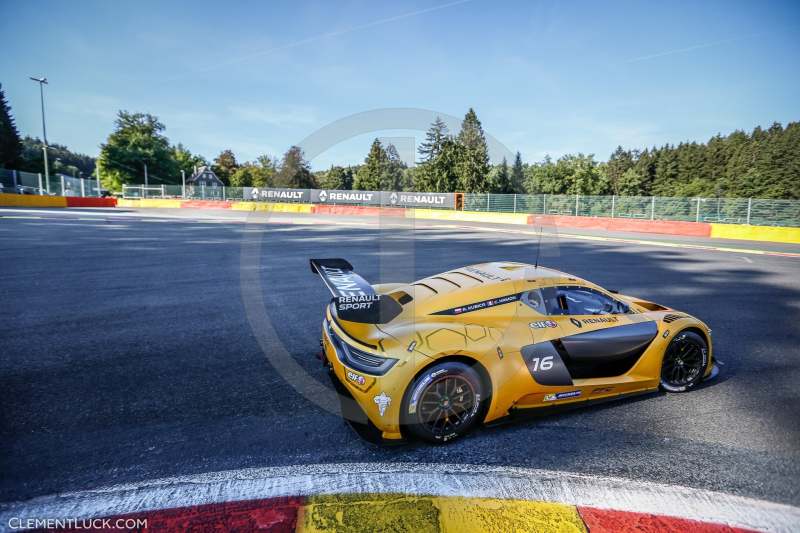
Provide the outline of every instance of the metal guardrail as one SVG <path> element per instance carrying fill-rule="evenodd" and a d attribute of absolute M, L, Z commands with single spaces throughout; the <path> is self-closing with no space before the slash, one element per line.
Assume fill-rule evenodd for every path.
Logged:
<path fill-rule="evenodd" d="M 591 217 L 623 218 L 645 220 L 658 220 L 800 227 L 800 201 L 794 200 L 723 198 L 712 198 L 612 196 L 495 194 L 491 193 L 446 193 L 453 195 L 460 194 L 460 201 L 454 200 L 438 207 L 443 208 L 454 205 L 463 210 L 472 211 Z M 123 193 L 124 198 L 175 198 L 205 200 L 252 200 L 253 187 L 220 187 L 165 185 L 156 186 L 124 185 Z M 330 192 L 355 193 L 360 191 L 326 191 L 326 205 L 376 205 L 375 203 L 356 200 L 340 201 Z M 267 199 L 272 202 L 289 202 L 308 201 L 299 198 L 283 198 L 273 195 Z M 308 193 L 308 198 L 319 198 L 322 190 L 302 190 Z M 394 205 L 387 202 L 379 205 Z M 276 192 L 282 189 L 269 189 Z"/>

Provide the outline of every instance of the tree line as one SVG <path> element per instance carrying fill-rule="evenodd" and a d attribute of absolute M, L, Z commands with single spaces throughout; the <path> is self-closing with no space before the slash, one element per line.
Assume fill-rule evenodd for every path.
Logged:
<path fill-rule="evenodd" d="M 362 164 L 346 166 L 333 165 L 329 170 L 312 172 L 300 148 L 292 145 L 280 159 L 266 154 L 251 161 L 239 161 L 231 148 L 223 150 L 212 161 L 191 152 L 180 143 L 173 145 L 165 135 L 165 125 L 151 114 L 120 111 L 98 158 L 72 152 L 65 146 L 53 144 L 48 147 L 51 171 L 89 177 L 100 167 L 104 187 L 119 191 L 123 184 L 142 184 L 146 166 L 150 184 L 181 184 L 181 172 L 188 177 L 200 166 L 210 167 L 226 185 L 238 186 L 447 192 L 651 196 L 754 197 L 800 199 L 800 122 L 776 123 L 766 129 L 757 127 L 749 133 L 739 130 L 723 137 L 720 133 L 704 143 L 691 142 L 641 149 L 617 148 L 606 161 L 598 161 L 593 154 L 571 154 L 526 164 L 518 151 L 513 160 L 491 165 L 484 129 L 473 108 L 467 110 L 458 132 L 453 135 L 439 117 L 432 123 L 418 149 L 417 164 L 409 166 L 401 160 L 396 148 L 375 138 Z M 0 85 L 0 167 L 41 173 L 43 165 L 42 141 L 31 137 L 21 138 Z"/>

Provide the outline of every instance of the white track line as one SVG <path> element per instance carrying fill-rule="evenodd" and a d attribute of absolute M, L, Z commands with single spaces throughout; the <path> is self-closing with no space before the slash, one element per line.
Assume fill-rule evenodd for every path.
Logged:
<path fill-rule="evenodd" d="M 526 468 L 472 465 L 395 463 L 347 463 L 234 470 L 155 480 L 35 498 L 29 501 L 0 504 L 0 529 L 8 528 L 10 518 L 71 518 L 80 519 L 205 504 L 285 496 L 345 493 L 400 493 L 424 495 L 478 497 L 536 500 L 687 518 L 767 531 L 800 531 L 800 508 L 711 491 L 623 479 Z"/>

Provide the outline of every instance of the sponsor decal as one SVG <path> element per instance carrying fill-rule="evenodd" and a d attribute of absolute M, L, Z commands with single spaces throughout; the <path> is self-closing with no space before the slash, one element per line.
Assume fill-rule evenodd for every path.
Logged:
<path fill-rule="evenodd" d="M 409 352 L 413 352 L 413 351 L 417 345 L 417 342 L 415 341 L 410 341 L 412 342 L 408 345 L 407 350 Z"/>
<path fill-rule="evenodd" d="M 581 320 L 585 324 L 612 323 L 618 322 L 618 317 L 614 316 L 602 316 L 604 317 L 588 318 Z"/>
<path fill-rule="evenodd" d="M 342 296 L 337 298 L 337 310 L 342 311 L 348 310 L 371 309 L 372 305 L 380 300 L 379 295 L 361 295 L 357 296 Z"/>
<path fill-rule="evenodd" d="M 530 327 L 536 329 L 555 328 L 557 327 L 557 323 L 551 320 L 544 320 L 542 321 L 534 321 L 529 324 Z"/>
<path fill-rule="evenodd" d="M 662 336 L 665 339 L 669 336 L 670 332 L 669 330 L 665 330 Z"/>
<path fill-rule="evenodd" d="M 593 395 L 598 394 L 603 394 L 611 392 L 614 390 L 614 387 L 599 387 L 601 388 L 596 388 L 592 390 L 591 394 Z"/>
<path fill-rule="evenodd" d="M 439 205 L 445 205 L 446 196 L 444 195 L 409 194 L 402 193 L 399 196 L 399 202 L 403 204 L 416 204 Z M 397 203 L 396 192 L 391 194 L 396 197 L 393 203 Z"/>
<path fill-rule="evenodd" d="M 582 392 L 581 390 L 575 390 L 571 391 L 547 394 L 543 397 L 545 402 L 573 398 L 581 396 Z"/>
<path fill-rule="evenodd" d="M 378 406 L 379 414 L 380 416 L 384 416 L 386 410 L 391 403 L 391 398 L 385 392 L 381 392 L 381 393 L 373 398 L 374 403 Z"/>
<path fill-rule="evenodd" d="M 583 324 L 589 325 L 593 324 L 612 323 L 616 323 L 620 320 L 615 316 L 603 316 L 599 317 L 587 318 L 579 320 L 575 318 L 570 318 L 570 322 L 578 328 L 582 328 Z"/>
<path fill-rule="evenodd" d="M 454 199 L 455 195 L 451 193 L 431 193 L 409 192 L 381 192 L 380 195 L 380 204 L 384 205 L 388 204 L 392 206 L 409 207 L 417 206 L 426 207 L 436 206 L 439 207 L 454 207 L 455 201 Z"/>
<path fill-rule="evenodd" d="M 320 202 L 343 202 L 366 203 L 372 203 L 376 193 L 372 192 L 337 191 L 333 190 L 328 191 L 322 190 L 318 195 Z"/>
<path fill-rule="evenodd" d="M 427 375 L 417 386 L 412 393 L 411 401 L 410 401 L 408 410 L 408 414 L 416 414 L 418 400 L 424 388 L 433 380 L 433 376 Z"/>
<path fill-rule="evenodd" d="M 471 412 L 472 416 L 476 414 L 481 402 L 481 395 L 476 393 L 475 397 L 475 401 L 472 409 Z"/>
<path fill-rule="evenodd" d="M 444 310 L 432 313 L 434 315 L 454 315 L 472 312 L 496 306 L 514 302 L 519 300 L 524 293 L 518 293 L 473 303 L 459 307 Z"/>
<path fill-rule="evenodd" d="M 500 359 L 502 360 L 504 356 L 504 354 L 501 348 L 498 345 L 497 350 L 497 354 L 499 358 Z"/>
<path fill-rule="evenodd" d="M 478 269 L 474 267 L 469 266 L 462 269 L 466 271 L 492 281 L 499 281 L 507 279 L 506 277 L 500 276 Z"/>
<path fill-rule="evenodd" d="M 346 375 L 347 379 L 352 382 L 357 384 L 363 386 L 365 385 L 366 381 L 365 377 L 347 369 Z"/>
<path fill-rule="evenodd" d="M 307 199 L 308 191 L 303 190 L 281 189 L 272 189 L 255 187 L 251 189 L 250 194 L 251 199 L 256 200 L 286 200 L 299 201 Z"/>
<path fill-rule="evenodd" d="M 375 296 L 366 292 L 364 287 L 358 282 L 361 278 L 351 271 L 338 268 L 328 267 L 320 265 L 320 269 L 324 271 L 325 276 L 336 289 L 339 299 L 348 298 L 363 298 Z"/>

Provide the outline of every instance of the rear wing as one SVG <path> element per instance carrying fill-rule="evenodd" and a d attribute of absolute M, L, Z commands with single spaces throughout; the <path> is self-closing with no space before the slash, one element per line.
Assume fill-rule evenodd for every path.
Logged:
<path fill-rule="evenodd" d="M 346 260 L 339 258 L 328 258 L 326 259 L 310 259 L 311 271 L 318 274 L 333 296 L 333 301 L 337 316 L 342 320 L 361 323 L 378 324 L 388 323 L 402 312 L 402 305 L 388 295 L 378 295 L 370 284 L 354 271 L 352 265 Z"/>

